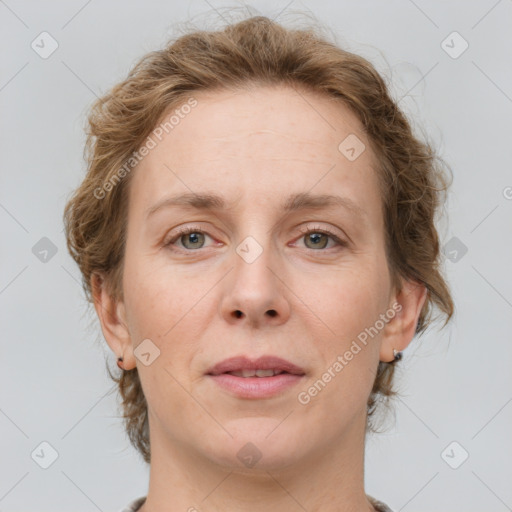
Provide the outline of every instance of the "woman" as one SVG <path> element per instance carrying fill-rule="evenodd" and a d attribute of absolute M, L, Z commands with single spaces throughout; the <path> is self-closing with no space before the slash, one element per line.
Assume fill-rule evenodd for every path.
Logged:
<path fill-rule="evenodd" d="M 439 194 L 447 188 L 443 167 L 429 145 L 414 138 L 409 123 L 389 95 L 382 78 L 367 60 L 341 49 L 310 31 L 287 29 L 264 17 L 252 17 L 219 31 L 191 33 L 144 57 L 124 81 L 94 104 L 89 120 L 87 176 L 65 207 L 67 244 L 83 275 L 84 290 L 97 313 L 105 339 L 118 360 L 121 376 L 110 375 L 119 383 L 127 434 L 150 468 L 148 495 L 132 500 L 125 510 L 145 512 L 205 511 L 392 510 L 364 491 L 364 441 L 379 400 L 393 395 L 393 368 L 410 342 L 430 324 L 435 306 L 449 321 L 454 310 L 449 290 L 439 270 L 439 239 L 433 220 L 441 202 Z"/>

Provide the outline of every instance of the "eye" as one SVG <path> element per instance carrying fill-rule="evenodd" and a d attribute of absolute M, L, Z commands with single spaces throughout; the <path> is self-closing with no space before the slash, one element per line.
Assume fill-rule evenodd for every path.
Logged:
<path fill-rule="evenodd" d="M 206 233 L 199 228 L 192 226 L 187 226 L 189 227 L 182 228 L 168 242 L 164 243 L 165 247 L 172 245 L 178 241 L 182 242 L 184 249 L 189 250 L 199 249 L 203 247 L 205 237 Z"/>
<path fill-rule="evenodd" d="M 189 251 L 190 250 L 202 249 L 204 246 L 205 236 L 210 237 L 203 230 L 196 226 L 189 226 L 180 229 L 170 240 L 164 243 L 165 247 L 171 246 L 179 241 L 183 245 L 179 248 Z M 345 247 L 349 244 L 340 238 L 333 232 L 328 229 L 324 229 L 315 227 L 303 230 L 301 232 L 306 242 L 306 247 L 313 250 L 325 249 L 328 243 L 329 238 L 333 240 L 338 246 Z"/>
<path fill-rule="evenodd" d="M 300 230 L 308 248 L 312 248 L 314 250 L 321 249 L 325 249 L 329 238 L 333 239 L 339 246 L 345 247 L 349 244 L 346 241 L 342 240 L 333 232 L 328 229 L 316 228 L 308 228 L 304 230 Z M 310 242 L 312 246 L 308 246 Z"/>

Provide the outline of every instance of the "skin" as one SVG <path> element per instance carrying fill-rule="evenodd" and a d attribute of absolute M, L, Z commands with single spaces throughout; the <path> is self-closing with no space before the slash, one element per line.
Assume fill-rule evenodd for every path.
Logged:
<path fill-rule="evenodd" d="M 122 303 L 112 301 L 97 277 L 93 277 L 95 305 L 106 340 L 117 357 L 123 356 L 125 370 L 137 367 L 148 404 L 152 455 L 149 490 L 143 512 L 212 511 L 360 511 L 373 509 L 365 494 L 363 468 L 366 406 L 379 361 L 392 361 L 393 349 L 402 350 L 410 343 L 426 296 L 425 286 L 404 280 L 401 292 L 392 289 L 385 253 L 382 205 L 375 174 L 376 162 L 360 122 L 350 110 L 326 96 L 281 86 L 193 94 L 199 104 L 147 155 L 134 172 L 130 192 Z M 204 374 L 214 364 L 234 355 L 259 356 L 265 354 L 278 355 L 303 368 L 306 374 L 299 385 L 268 399 L 244 399 L 231 396 Z M 320 378 L 361 333 L 396 303 L 402 308 L 307 405 L 299 403 L 296 396 Z M 300 192 L 348 196 L 366 213 L 364 224 L 342 207 L 284 213 L 280 208 L 286 196 Z M 166 196 L 194 191 L 221 193 L 232 208 L 214 212 L 165 207 L 146 220 L 145 211 Z M 350 134 L 356 134 L 367 148 L 355 161 L 349 161 L 337 147 Z M 161 354 L 147 367 L 134 355 L 135 348 L 148 337 Z M 248 235 L 259 243 L 263 253 L 249 264 L 235 250 Z M 253 468 L 243 466 L 236 454 L 247 442 L 254 443 L 262 457 Z M 330 229 L 349 245 L 341 246 L 332 238 L 321 237 L 315 245 L 304 230 Z M 163 245 L 175 235 L 177 226 L 196 226 L 205 234 L 179 236 L 172 246 Z"/>

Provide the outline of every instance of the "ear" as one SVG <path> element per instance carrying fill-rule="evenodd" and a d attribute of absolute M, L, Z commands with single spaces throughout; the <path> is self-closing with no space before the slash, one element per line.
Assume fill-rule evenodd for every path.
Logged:
<path fill-rule="evenodd" d="M 108 291 L 104 277 L 101 274 L 95 273 L 91 277 L 91 283 L 94 306 L 100 322 L 103 334 L 109 346 L 112 350 L 116 358 L 122 357 L 123 361 L 122 365 L 125 370 L 129 370 L 136 367 L 136 363 L 130 336 L 126 320 L 126 313 L 124 303 L 121 301 L 117 302 L 113 300 Z"/>
<path fill-rule="evenodd" d="M 395 312 L 395 316 L 391 318 L 384 328 L 381 341 L 380 354 L 380 360 L 389 362 L 394 359 L 393 350 L 402 351 L 409 345 L 414 336 L 421 311 L 426 299 L 427 293 L 427 288 L 422 283 L 407 280 L 402 282 L 402 289 L 393 295 L 390 306 Z"/>

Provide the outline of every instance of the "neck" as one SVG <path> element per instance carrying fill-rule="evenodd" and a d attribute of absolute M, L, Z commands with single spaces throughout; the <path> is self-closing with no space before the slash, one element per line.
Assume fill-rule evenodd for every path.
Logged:
<path fill-rule="evenodd" d="M 287 465 L 283 463 L 271 468 L 257 469 L 257 465 L 249 469 L 242 469 L 237 465 L 221 465 L 190 447 L 176 441 L 171 442 L 163 434 L 162 430 L 153 428 L 150 421 L 150 436 L 152 448 L 149 488 L 146 501 L 139 512 L 197 512 L 207 510 L 213 512 L 266 512 L 273 509 L 282 512 L 296 512 L 300 510 L 330 512 L 366 512 L 374 510 L 364 491 L 364 439 L 366 416 L 353 423 L 334 446 L 327 445 L 297 462 Z"/>

